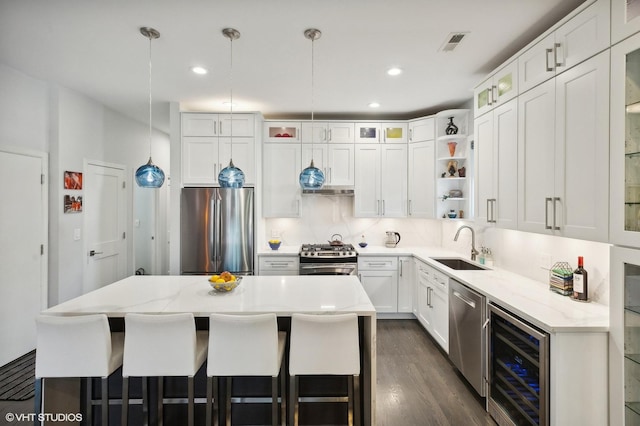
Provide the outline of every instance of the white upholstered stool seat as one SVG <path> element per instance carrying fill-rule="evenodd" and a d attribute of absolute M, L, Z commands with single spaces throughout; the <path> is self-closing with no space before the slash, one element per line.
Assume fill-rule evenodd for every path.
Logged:
<path fill-rule="evenodd" d="M 359 425 L 359 391 L 360 357 L 358 322 L 358 316 L 354 313 L 332 315 L 328 314 L 321 315 L 293 314 L 291 322 L 289 363 L 290 381 L 290 424 L 298 425 L 298 376 L 313 375 L 341 375 L 350 376 L 348 383 L 348 420 L 350 425 L 354 424 Z M 314 397 L 313 400 L 319 402 L 324 398 Z M 329 398 L 328 401 L 335 401 L 335 398 Z"/>
<path fill-rule="evenodd" d="M 207 425 L 211 425 L 211 394 L 213 388 L 214 394 L 214 417 L 217 423 L 219 410 L 217 382 L 218 377 L 227 377 L 226 408 L 226 424 L 231 425 L 231 378 L 237 376 L 270 376 L 272 380 L 272 425 L 278 425 L 278 379 L 280 375 L 281 395 L 281 423 L 284 424 L 286 417 L 286 404 L 284 375 L 286 370 L 281 368 L 286 342 L 286 332 L 278 332 L 277 318 L 275 314 L 237 315 L 213 314 L 210 317 L 207 371 L 208 380 L 207 391 Z"/>
<path fill-rule="evenodd" d="M 170 376 L 186 376 L 188 380 L 188 424 L 193 426 L 194 418 L 194 377 L 206 359 L 208 337 L 206 331 L 196 331 L 195 318 L 191 313 L 153 315 L 147 314 L 126 314 L 125 319 L 125 338 L 123 364 L 123 397 L 122 424 L 126 426 L 128 419 L 129 377 L 159 377 L 158 384 L 158 424 L 162 424 L 163 390 L 163 377 Z M 143 412 L 147 412 L 146 407 L 146 380 L 143 378 Z"/>
<path fill-rule="evenodd" d="M 101 377 L 101 423 L 108 426 L 108 377 L 122 365 L 124 333 L 111 333 L 107 316 L 103 314 L 96 315 L 66 316 L 49 316 L 41 315 L 36 318 L 37 335 L 35 376 L 36 380 L 36 392 L 35 405 L 36 413 L 40 413 L 42 408 L 42 380 L 49 378 L 71 378 L 78 377 L 87 379 L 87 400 L 85 416 L 91 424 L 92 414 L 91 377 Z"/>

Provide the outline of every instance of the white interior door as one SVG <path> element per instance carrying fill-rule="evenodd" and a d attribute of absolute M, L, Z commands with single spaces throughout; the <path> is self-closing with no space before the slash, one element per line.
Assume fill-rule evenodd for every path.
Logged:
<path fill-rule="evenodd" d="M 43 153 L 30 154 L 0 151 L 0 221 L 2 228 L 0 234 L 0 338 L 0 366 L 36 348 L 35 319 L 41 310 L 47 308 L 47 258 L 45 249 L 47 240 L 47 185 L 42 183 L 42 175 L 47 176 L 47 156 Z"/>
<path fill-rule="evenodd" d="M 85 212 L 86 258 L 83 286 L 84 293 L 94 290 L 126 277 L 127 248 L 125 241 L 126 212 L 125 170 L 124 166 L 89 162 L 85 166 L 85 188 L 84 208 Z"/>

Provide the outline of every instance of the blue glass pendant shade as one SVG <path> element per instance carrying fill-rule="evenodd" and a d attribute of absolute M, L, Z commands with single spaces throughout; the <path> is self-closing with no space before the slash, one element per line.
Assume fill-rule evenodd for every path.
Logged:
<path fill-rule="evenodd" d="M 225 188 L 242 188 L 244 184 L 245 178 L 244 172 L 233 164 L 231 159 L 229 165 L 221 170 L 218 176 L 218 180 L 220 187 Z"/>
<path fill-rule="evenodd" d="M 135 177 L 138 186 L 145 188 L 160 188 L 163 184 L 165 179 L 165 175 L 163 171 L 157 166 L 152 163 L 151 157 L 150 156 L 148 163 L 140 167 L 136 170 Z"/>
<path fill-rule="evenodd" d="M 302 189 L 320 189 L 323 185 L 325 181 L 325 177 L 322 171 L 314 166 L 313 160 L 312 160 L 309 167 L 305 168 L 299 175 L 299 182 Z"/>

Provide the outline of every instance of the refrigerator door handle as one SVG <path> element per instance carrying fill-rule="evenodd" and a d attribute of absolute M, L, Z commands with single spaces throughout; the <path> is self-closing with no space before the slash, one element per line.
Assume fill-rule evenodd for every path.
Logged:
<path fill-rule="evenodd" d="M 215 204 L 214 217 L 215 229 L 214 253 L 214 257 L 215 262 L 219 262 L 221 257 L 220 251 L 221 237 L 221 198 L 219 193 L 216 193 Z"/>
<path fill-rule="evenodd" d="M 217 255 L 217 246 L 215 238 L 217 234 L 215 214 L 216 210 L 216 203 L 215 194 L 210 200 L 210 211 L 213 212 L 214 220 L 209 220 L 209 236 L 208 240 L 209 246 L 209 252 L 211 256 L 210 260 L 215 263 Z"/>

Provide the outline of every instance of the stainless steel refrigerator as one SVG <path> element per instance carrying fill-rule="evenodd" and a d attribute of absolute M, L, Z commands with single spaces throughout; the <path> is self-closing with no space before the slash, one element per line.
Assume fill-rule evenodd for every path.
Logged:
<path fill-rule="evenodd" d="M 181 198 L 181 274 L 212 274 L 226 271 L 241 275 L 253 275 L 254 269 L 254 188 L 233 189 L 229 188 L 182 188 Z"/>

